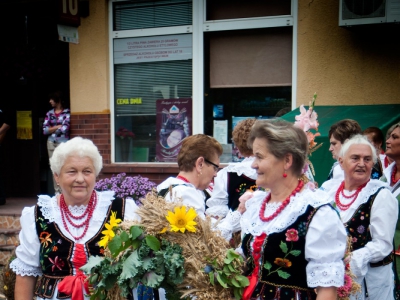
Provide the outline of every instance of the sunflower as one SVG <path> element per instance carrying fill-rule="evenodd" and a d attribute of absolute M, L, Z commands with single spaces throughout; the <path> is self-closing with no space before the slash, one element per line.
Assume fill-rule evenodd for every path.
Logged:
<path fill-rule="evenodd" d="M 101 239 L 98 244 L 99 246 L 105 248 L 115 235 L 113 228 L 117 226 L 122 220 L 118 218 L 117 220 L 116 216 L 116 212 L 112 212 L 111 215 L 109 223 L 107 223 L 105 224 L 106 230 L 102 231 L 103 236 L 104 235 Z"/>
<path fill-rule="evenodd" d="M 186 213 L 186 206 L 181 206 L 183 207 L 175 207 L 174 211 L 176 212 L 174 214 L 172 211 L 168 211 L 168 216 L 166 216 L 166 218 L 170 224 L 171 228 L 171 231 L 177 232 L 180 231 L 183 233 L 187 230 L 191 232 L 196 232 L 196 228 L 194 226 L 198 224 L 193 220 L 196 218 L 197 214 L 193 208 L 190 208 Z"/>

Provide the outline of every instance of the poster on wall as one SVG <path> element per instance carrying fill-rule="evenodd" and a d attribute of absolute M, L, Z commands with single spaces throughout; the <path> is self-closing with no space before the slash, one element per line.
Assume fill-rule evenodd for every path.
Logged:
<path fill-rule="evenodd" d="M 160 99 L 156 101 L 156 130 L 157 134 L 156 151 L 156 161 L 161 162 L 177 162 L 177 156 L 181 148 L 182 140 L 186 137 L 192 134 L 192 98 L 182 98 L 180 99 Z"/>
<path fill-rule="evenodd" d="M 17 111 L 17 139 L 25 139 L 25 140 L 29 139 L 33 139 L 32 130 L 32 112 L 30 111 Z"/>

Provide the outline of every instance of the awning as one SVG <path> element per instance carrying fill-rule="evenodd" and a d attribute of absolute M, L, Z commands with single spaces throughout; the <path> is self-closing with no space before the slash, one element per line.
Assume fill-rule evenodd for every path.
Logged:
<path fill-rule="evenodd" d="M 328 133 L 331 125 L 343 119 L 352 119 L 357 121 L 363 130 L 369 127 L 377 127 L 381 129 L 385 136 L 388 129 L 394 124 L 400 121 L 400 105 L 392 104 L 387 105 L 371 105 L 349 106 L 315 106 L 315 110 L 318 114 L 319 128 L 320 136 L 315 140 L 318 144 L 323 143 L 323 144 L 319 149 L 314 152 L 310 158 L 315 170 L 315 179 L 320 186 L 326 179 L 334 162 L 329 151 L 329 142 Z M 290 122 L 294 122 L 296 115 L 300 114 L 299 109 L 298 108 L 281 117 L 281 118 Z"/>

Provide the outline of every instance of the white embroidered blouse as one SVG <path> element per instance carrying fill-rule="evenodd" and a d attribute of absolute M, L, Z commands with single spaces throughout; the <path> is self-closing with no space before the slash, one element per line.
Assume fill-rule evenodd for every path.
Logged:
<path fill-rule="evenodd" d="M 306 234 L 305 257 L 308 262 L 306 269 L 308 287 L 328 287 L 332 286 L 339 287 L 343 285 L 344 281 L 344 266 L 343 259 L 345 251 L 347 238 L 346 231 L 336 211 L 331 206 L 322 206 L 314 215 L 310 223 Z M 301 192 L 292 197 L 290 202 L 277 217 L 268 222 L 262 221 L 259 216 L 261 205 L 268 193 L 261 191 L 256 191 L 251 199 L 246 202 L 246 211 L 242 216 L 241 221 L 242 235 L 250 233 L 254 236 L 258 236 L 264 232 L 268 235 L 277 232 L 282 232 L 295 222 L 298 217 L 304 214 L 309 204 L 315 208 L 330 202 L 327 194 L 320 190 L 312 190 L 306 187 Z M 265 211 L 265 216 L 271 216 L 282 203 L 267 203 Z"/>

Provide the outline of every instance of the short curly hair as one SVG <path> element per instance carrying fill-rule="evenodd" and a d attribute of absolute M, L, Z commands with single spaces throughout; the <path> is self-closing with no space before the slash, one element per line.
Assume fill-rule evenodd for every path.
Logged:
<path fill-rule="evenodd" d="M 362 132 L 361 128 L 358 122 L 354 120 L 350 119 L 344 119 L 340 121 L 339 121 L 330 127 L 328 138 L 330 139 L 331 137 L 332 136 L 342 144 L 348 139 L 357 134 L 361 134 Z"/>
<path fill-rule="evenodd" d="M 210 160 L 213 158 L 213 155 L 221 156 L 223 152 L 223 149 L 220 143 L 214 138 L 210 136 L 203 134 L 196 134 L 187 137 L 183 139 L 182 145 L 177 157 L 178 166 L 180 171 L 184 171 L 188 172 L 193 170 L 195 167 L 196 160 L 200 157 Z"/>
<path fill-rule="evenodd" d="M 91 159 L 94 167 L 96 176 L 99 174 L 103 166 L 102 157 L 97 147 L 91 140 L 80 137 L 75 137 L 63 143 L 56 147 L 50 161 L 50 167 L 53 173 L 59 175 L 64 164 L 68 157 L 74 156 L 84 158 L 82 157 L 87 157 Z"/>
<path fill-rule="evenodd" d="M 232 132 L 232 139 L 234 143 L 237 147 L 239 151 L 243 156 L 247 157 L 252 155 L 253 154 L 252 149 L 248 147 L 247 142 L 247 140 L 250 134 L 251 129 L 257 119 L 251 118 L 240 121 L 240 122 L 237 123 Z"/>

